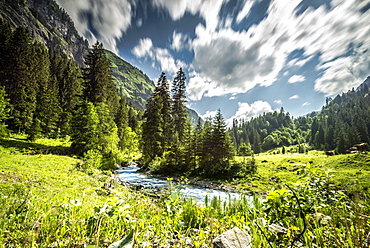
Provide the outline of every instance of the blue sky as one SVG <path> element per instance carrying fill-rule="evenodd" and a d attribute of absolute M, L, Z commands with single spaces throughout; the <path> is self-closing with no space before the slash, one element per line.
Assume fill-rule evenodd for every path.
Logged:
<path fill-rule="evenodd" d="M 269 111 L 278 110 L 282 107 L 293 116 L 297 117 L 321 109 L 325 102 L 326 97 L 333 96 L 357 87 L 370 75 L 370 0 L 168 0 L 56 0 L 73 18 L 79 32 L 93 44 L 97 40 L 103 42 L 104 47 L 114 52 L 127 61 L 138 67 L 155 81 L 163 70 L 171 81 L 177 71 L 181 66 L 187 74 L 187 87 L 188 105 L 204 117 L 211 115 L 219 108 L 230 124 L 233 117 L 247 119 Z"/>

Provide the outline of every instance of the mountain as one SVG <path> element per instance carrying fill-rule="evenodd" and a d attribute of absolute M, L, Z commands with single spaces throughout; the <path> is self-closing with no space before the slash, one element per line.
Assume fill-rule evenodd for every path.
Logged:
<path fill-rule="evenodd" d="M 125 96 L 127 100 L 133 103 L 135 107 L 144 110 L 147 99 L 149 98 L 155 87 L 154 82 L 145 74 L 139 69 L 130 64 L 110 51 L 106 50 L 107 58 L 111 61 L 112 65 L 112 72 L 115 83 L 121 95 Z"/>
<path fill-rule="evenodd" d="M 370 76 L 368 76 L 362 84 L 357 87 L 356 91 L 366 90 L 366 87 L 367 89 L 370 88 Z"/>
<path fill-rule="evenodd" d="M 83 56 L 88 50 L 88 42 L 81 37 L 76 29 L 72 20 L 66 12 L 53 0 L 0 0 L 0 19 L 10 24 L 14 28 L 22 25 L 29 28 L 34 39 L 39 41 L 46 45 L 49 48 L 61 51 L 70 58 L 72 58 L 81 65 L 83 65 Z"/>

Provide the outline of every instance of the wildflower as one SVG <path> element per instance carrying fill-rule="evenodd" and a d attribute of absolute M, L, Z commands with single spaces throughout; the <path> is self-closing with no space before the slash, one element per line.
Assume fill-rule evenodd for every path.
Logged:
<path fill-rule="evenodd" d="M 74 206 L 81 206 L 82 204 L 82 202 L 78 199 L 74 200 L 71 200 L 70 203 Z"/>

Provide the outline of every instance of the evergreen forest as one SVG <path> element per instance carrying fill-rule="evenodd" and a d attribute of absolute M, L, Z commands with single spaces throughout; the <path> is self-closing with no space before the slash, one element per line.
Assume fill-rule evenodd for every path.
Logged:
<path fill-rule="evenodd" d="M 366 247 L 370 246 L 369 168 L 370 158 L 367 152 L 347 155 L 356 144 L 370 142 L 370 98 L 367 84 L 327 100 L 321 111 L 294 118 L 282 108 L 247 120 L 235 120 L 228 127 L 220 108 L 213 118 L 191 120 L 186 97 L 186 75 L 180 67 L 172 81 L 164 72 L 159 77 L 148 99 L 140 99 L 139 103 L 132 101 L 147 92 L 150 87 L 144 87 L 144 81 L 136 82 L 143 90 L 129 99 L 128 92 L 112 73 L 122 77 L 111 61 L 112 54 L 106 52 L 101 42 L 96 42 L 84 56 L 83 66 L 60 53 L 31 38 L 30 31 L 25 27 L 11 28 L 9 24 L 0 21 L 0 152 L 2 161 L 0 168 L 0 247 L 127 247 L 210 247 L 217 236 L 232 228 L 237 227 L 250 234 L 252 247 Z M 168 177 L 169 187 L 158 192 L 122 184 L 112 171 L 132 161 L 138 163 L 142 171 Z M 174 178 L 180 180 L 197 180 L 237 191 L 240 197 L 224 201 L 217 197 L 199 202 L 188 197 L 171 185 Z M 324 151 L 332 151 L 337 156 L 326 156 Z"/>
<path fill-rule="evenodd" d="M 197 175 L 212 177 L 220 175 L 234 176 L 242 171 L 247 174 L 255 171 L 252 159 L 243 164 L 234 160 L 234 155 L 254 155 L 267 151 L 274 153 L 296 152 L 305 153 L 310 149 L 327 150 L 334 150 L 337 155 L 347 153 L 354 144 L 369 142 L 370 115 L 368 87 L 365 83 L 358 91 L 353 90 L 329 99 L 321 111 L 296 118 L 292 118 L 284 109 L 264 114 L 249 120 L 233 120 L 231 128 L 227 126 L 220 109 L 215 117 L 204 120 L 199 119 L 196 124 L 189 122 L 189 112 L 186 106 L 186 77 L 181 67 L 172 82 L 162 72 L 143 112 L 137 108 L 122 95 L 122 85 L 118 91 L 112 72 L 112 65 L 101 43 L 97 42 L 84 57 L 84 67 L 36 41 L 32 40 L 28 29 L 21 26 L 14 30 L 6 23 L 0 23 L 1 48 L 0 71 L 0 100 L 1 136 L 6 135 L 10 132 L 23 133 L 32 141 L 42 137 L 57 138 L 69 138 L 72 142 L 70 152 L 81 157 L 92 157 L 100 161 L 101 168 L 108 168 L 131 159 L 133 154 L 141 153 L 142 169 L 158 173 Z M 290 147 L 288 152 L 285 147 Z"/>

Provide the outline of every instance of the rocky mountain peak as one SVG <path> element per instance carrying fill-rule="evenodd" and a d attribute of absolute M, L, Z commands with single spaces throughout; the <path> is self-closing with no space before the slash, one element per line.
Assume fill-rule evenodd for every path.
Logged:
<path fill-rule="evenodd" d="M 4 22 L 8 22 L 14 28 L 21 26 L 27 26 L 30 30 L 33 37 L 46 45 L 47 47 L 62 51 L 62 52 L 82 65 L 83 63 L 83 56 L 88 50 L 88 42 L 79 35 L 75 27 L 73 22 L 67 13 L 53 0 L 4 0 L 0 2 L 0 17 Z"/>

